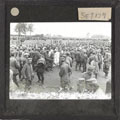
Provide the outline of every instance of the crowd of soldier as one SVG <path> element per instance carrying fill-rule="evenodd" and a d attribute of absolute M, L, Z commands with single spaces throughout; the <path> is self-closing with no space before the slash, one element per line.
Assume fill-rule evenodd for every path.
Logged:
<path fill-rule="evenodd" d="M 111 64 L 111 46 L 107 42 L 99 43 L 82 43 L 78 42 L 80 43 L 70 43 L 66 45 L 64 44 L 41 45 L 37 45 L 33 46 L 34 45 L 22 46 L 24 45 L 18 46 L 11 46 L 10 49 L 10 79 L 15 83 L 18 88 L 19 86 L 17 76 L 19 76 L 19 80 L 23 80 L 24 79 L 26 81 L 25 86 L 25 90 L 30 89 L 35 73 L 37 74 L 38 78 L 38 82 L 42 85 L 44 85 L 44 74 L 46 70 L 47 72 L 52 71 L 56 65 L 59 69 L 60 83 L 61 83 L 60 90 L 68 90 L 72 89 L 70 83 L 70 77 L 72 73 L 73 64 L 75 64 L 75 68 L 73 68 L 77 71 L 78 70 L 82 72 L 84 74 L 81 77 L 85 78 L 85 80 L 90 79 L 93 73 L 96 79 L 98 78 L 98 75 L 101 70 L 105 75 L 105 78 L 107 78 Z"/>

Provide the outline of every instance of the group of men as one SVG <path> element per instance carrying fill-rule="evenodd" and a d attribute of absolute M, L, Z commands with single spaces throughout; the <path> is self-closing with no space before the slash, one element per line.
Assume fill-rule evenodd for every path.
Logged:
<path fill-rule="evenodd" d="M 70 85 L 70 78 L 73 70 L 78 70 L 82 72 L 83 74 L 84 75 L 80 77 L 84 77 L 86 79 L 90 79 L 91 75 L 92 72 L 97 80 L 100 70 L 104 73 L 107 79 L 111 63 L 111 45 L 106 42 L 100 42 L 96 43 L 92 42 L 89 43 L 85 42 L 76 42 L 78 43 L 74 43 L 62 44 L 63 43 L 57 44 L 53 44 L 47 45 L 43 44 L 35 45 L 30 45 L 22 46 L 24 45 L 16 46 L 10 46 L 10 75 L 10 79 L 15 83 L 17 87 L 19 87 L 17 75 L 22 82 L 23 78 L 26 82 L 25 85 L 25 89 L 30 89 L 35 73 L 36 73 L 38 78 L 38 82 L 42 85 L 44 85 L 44 75 L 45 71 L 46 73 L 53 70 L 55 68 L 53 67 L 58 67 L 61 86 L 62 91 L 63 90 L 68 90 L 72 89 Z M 75 68 L 73 68 L 74 66 L 75 64 Z M 88 71 L 93 71 L 91 72 Z"/>

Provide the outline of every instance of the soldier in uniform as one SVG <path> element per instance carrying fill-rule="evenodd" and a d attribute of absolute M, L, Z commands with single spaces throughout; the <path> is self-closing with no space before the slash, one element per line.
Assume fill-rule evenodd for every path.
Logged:
<path fill-rule="evenodd" d="M 106 58 L 104 61 L 103 67 L 103 71 L 105 74 L 105 78 L 107 78 L 109 71 L 109 66 L 110 68 L 109 62 Z"/>
<path fill-rule="evenodd" d="M 70 67 L 72 67 L 72 58 L 70 57 L 70 53 L 68 51 L 66 54 L 66 62 L 69 63 Z"/>
<path fill-rule="evenodd" d="M 97 56 L 94 56 L 96 57 L 92 60 L 91 64 L 94 69 L 93 72 L 95 76 L 95 77 L 97 80 L 99 69 Z"/>
<path fill-rule="evenodd" d="M 72 72 L 72 71 L 69 65 L 66 63 L 65 58 L 63 55 L 61 58 L 62 65 L 61 63 L 59 75 L 60 77 L 61 88 L 64 90 L 69 90 L 70 88 L 70 75 Z"/>
<path fill-rule="evenodd" d="M 83 72 L 86 72 L 87 66 L 87 56 L 86 52 L 82 51 L 80 53 L 80 70 L 82 66 L 83 68 Z"/>
<path fill-rule="evenodd" d="M 19 78 L 21 81 L 22 73 L 21 72 L 23 67 L 22 54 L 21 50 L 20 52 L 19 50 L 18 57 L 18 61 L 20 66 L 19 71 Z"/>
<path fill-rule="evenodd" d="M 53 66 L 54 58 L 54 51 L 51 49 L 49 56 L 50 60 L 49 58 L 50 68 L 50 70 L 53 70 Z"/>
<path fill-rule="evenodd" d="M 98 56 L 98 62 L 99 70 L 103 69 L 102 68 L 102 55 L 99 51 Z"/>
<path fill-rule="evenodd" d="M 32 56 L 31 54 L 32 60 L 33 71 L 34 69 L 35 71 L 35 67 L 37 63 L 37 61 L 40 57 L 40 52 L 37 50 L 35 50 L 32 54 L 31 52 Z"/>
<path fill-rule="evenodd" d="M 80 69 L 80 51 L 78 49 L 75 54 L 75 58 L 76 64 L 75 69 L 77 72 L 78 65 L 79 67 L 79 71 Z"/>
<path fill-rule="evenodd" d="M 32 64 L 32 58 L 28 57 L 27 61 L 23 67 L 22 72 L 24 77 L 26 81 L 25 90 L 29 90 L 32 83 L 33 77 L 34 79 L 34 74 Z"/>
<path fill-rule="evenodd" d="M 19 86 L 17 79 L 17 75 L 19 75 L 19 71 L 20 67 L 19 63 L 15 57 L 14 58 L 14 53 L 12 51 L 10 59 L 10 68 L 13 72 L 13 81 L 17 86 L 18 88 Z"/>
<path fill-rule="evenodd" d="M 82 78 L 86 79 L 85 80 L 85 89 L 87 89 L 86 86 L 87 88 L 86 83 L 87 85 L 87 80 L 91 79 L 93 76 L 93 67 L 91 66 L 89 66 L 87 72 L 83 73 Z"/>
<path fill-rule="evenodd" d="M 87 72 L 83 73 L 83 76 L 82 77 L 86 80 L 90 79 L 92 77 L 93 73 L 93 67 L 91 66 L 89 66 Z"/>
<path fill-rule="evenodd" d="M 110 61 L 111 61 L 109 56 L 110 55 L 106 53 L 106 54 L 103 61 L 104 62 L 103 67 L 103 71 L 105 74 L 105 78 L 109 77 L 108 76 L 109 71 L 110 67 Z"/>
<path fill-rule="evenodd" d="M 37 73 L 38 78 L 38 82 L 41 82 L 42 86 L 44 83 L 44 78 L 45 64 L 45 59 L 44 58 L 40 58 L 37 62 L 36 70 L 35 70 Z"/>
<path fill-rule="evenodd" d="M 24 53 L 22 57 L 21 55 L 20 61 L 21 71 L 21 80 L 20 78 L 21 82 L 24 78 L 24 74 L 22 70 L 24 65 L 25 65 L 29 56 L 29 53 Z"/>

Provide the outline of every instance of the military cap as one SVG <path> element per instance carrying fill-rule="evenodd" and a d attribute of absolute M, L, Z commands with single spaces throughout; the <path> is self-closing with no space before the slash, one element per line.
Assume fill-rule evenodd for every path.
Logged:
<path fill-rule="evenodd" d="M 93 69 L 92 65 L 91 67 L 90 65 L 88 68 L 88 71 L 92 71 Z"/>
<path fill-rule="evenodd" d="M 29 56 L 29 53 L 26 52 L 25 54 L 24 52 L 24 56 Z"/>
<path fill-rule="evenodd" d="M 38 59 L 37 64 L 41 63 L 44 64 L 45 64 L 45 62 L 44 58 L 40 58 L 42 59 Z"/>

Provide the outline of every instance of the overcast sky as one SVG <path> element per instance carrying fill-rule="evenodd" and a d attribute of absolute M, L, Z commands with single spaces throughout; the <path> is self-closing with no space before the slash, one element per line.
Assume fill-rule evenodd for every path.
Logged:
<path fill-rule="evenodd" d="M 51 22 L 32 22 L 33 26 L 33 30 L 32 35 L 39 34 L 46 34 L 57 35 L 61 35 L 65 37 L 86 37 L 87 34 L 89 34 L 89 36 L 96 35 L 96 34 L 99 35 L 103 35 L 107 36 L 111 38 L 111 22 L 53 22 L 55 23 Z M 18 34 L 15 31 L 15 27 L 17 23 L 11 23 L 10 26 L 10 33 L 13 34 Z M 30 23 L 26 22 L 29 24 L 32 24 Z M 29 34 L 28 32 L 27 34 Z"/>

